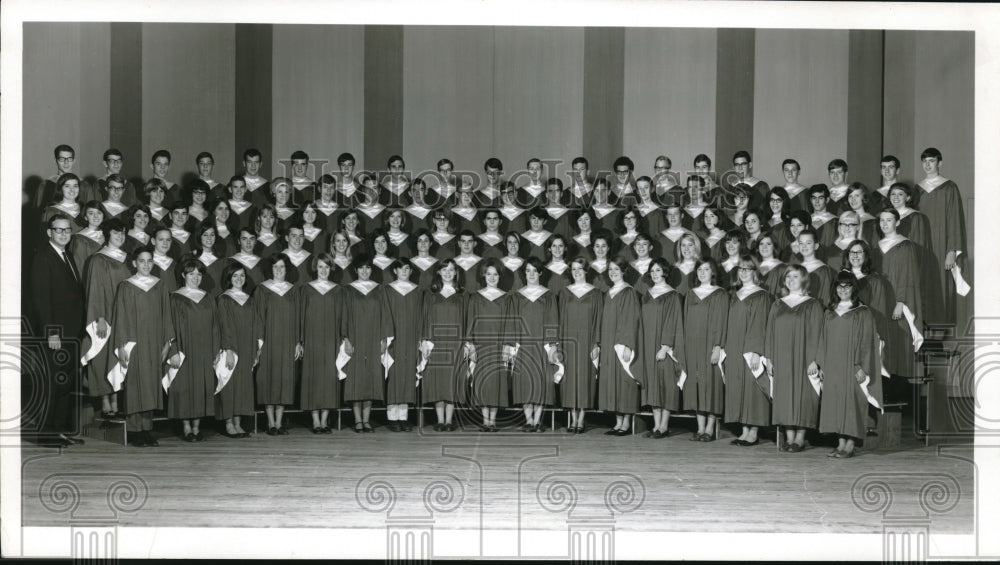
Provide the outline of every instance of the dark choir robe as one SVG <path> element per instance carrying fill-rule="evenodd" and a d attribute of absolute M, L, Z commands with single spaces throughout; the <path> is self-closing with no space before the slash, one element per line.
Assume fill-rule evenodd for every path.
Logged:
<path fill-rule="evenodd" d="M 965 218 L 961 196 L 957 185 L 952 181 L 941 178 L 941 183 L 935 186 L 926 179 L 917 183 L 917 205 L 928 221 L 929 229 L 928 240 L 924 247 L 929 250 L 923 257 L 921 268 L 923 275 L 922 293 L 925 307 L 924 316 L 927 323 L 956 323 L 956 306 L 958 298 L 952 273 L 944 270 L 944 262 L 948 251 L 967 252 Z M 963 278 L 971 284 L 973 278 L 967 267 L 965 256 L 960 254 L 956 262 L 963 270 Z"/>
<path fill-rule="evenodd" d="M 565 261 L 554 261 L 547 264 L 541 273 L 540 285 L 547 287 L 555 296 L 570 283 L 571 274 L 569 264 Z"/>
<path fill-rule="evenodd" d="M 372 271 L 371 280 L 379 284 L 387 284 L 395 279 L 394 273 L 391 272 L 391 266 L 394 260 L 391 256 L 376 254 L 372 259 L 373 266 Z"/>
<path fill-rule="evenodd" d="M 484 258 L 494 258 L 498 259 L 502 257 L 507 253 L 504 241 L 504 237 L 498 233 L 494 234 L 485 232 L 476 236 L 477 240 L 478 254 Z"/>
<path fill-rule="evenodd" d="M 923 315 L 921 295 L 921 282 L 919 264 L 920 248 L 911 241 L 897 234 L 897 238 L 881 240 L 873 250 L 873 264 L 884 276 L 891 290 L 890 306 L 893 310 L 898 302 L 902 302 L 914 318 L 912 326 L 905 315 L 894 321 L 890 319 L 887 333 L 884 337 L 886 344 L 883 360 L 887 371 L 891 374 L 908 378 L 916 375 L 916 358 L 914 354 L 923 340 Z M 892 310 L 888 312 L 891 318 Z"/>
<path fill-rule="evenodd" d="M 644 231 L 651 236 L 657 234 L 666 228 L 666 220 L 658 207 L 652 202 L 640 204 L 636 209 L 639 215 L 640 231 Z"/>
<path fill-rule="evenodd" d="M 505 345 L 518 348 L 512 364 L 511 383 L 514 404 L 552 405 L 556 403 L 556 392 L 554 378 L 556 367 L 550 363 L 545 346 L 557 344 L 558 311 L 557 294 L 543 286 L 525 287 L 509 295 L 509 307 L 504 334 Z"/>
<path fill-rule="evenodd" d="M 210 217 L 210 213 L 203 208 L 197 210 L 192 207 L 188 207 L 188 219 L 184 225 L 184 229 L 194 234 L 202 223 Z"/>
<path fill-rule="evenodd" d="M 264 340 L 264 326 L 263 321 L 247 293 L 229 289 L 220 295 L 216 301 L 220 340 L 220 348 L 226 351 L 233 351 L 238 359 L 229 380 L 215 398 L 215 417 L 221 421 L 237 416 L 250 415 L 254 413 L 254 393 L 253 368 L 259 346 Z"/>
<path fill-rule="evenodd" d="M 298 215 L 300 210 L 299 208 L 290 206 L 291 203 L 287 203 L 286 205 L 280 206 L 276 204 L 277 218 L 277 223 L 275 227 L 276 234 L 285 234 Z"/>
<path fill-rule="evenodd" d="M 627 232 L 618 235 L 611 243 L 609 255 L 625 259 L 627 261 L 631 261 L 637 258 L 633 249 L 632 245 L 635 239 L 638 235 L 638 232 Z"/>
<path fill-rule="evenodd" d="M 417 284 L 421 290 L 428 291 L 433 283 L 434 272 L 440 263 L 437 258 L 431 255 L 424 257 L 415 254 L 410 259 L 413 266 L 411 277 Z"/>
<path fill-rule="evenodd" d="M 724 240 L 726 233 L 720 229 L 720 230 L 714 233 L 706 234 L 701 238 L 702 256 L 720 262 L 725 259 L 726 253 Z"/>
<path fill-rule="evenodd" d="M 129 206 L 121 202 L 113 202 L 109 200 L 105 200 L 99 205 L 104 215 L 105 220 L 116 218 L 120 219 L 124 221 L 123 213 L 129 209 Z"/>
<path fill-rule="evenodd" d="M 421 398 L 424 403 L 443 402 L 455 403 L 464 399 L 464 392 L 467 386 L 468 362 L 464 355 L 467 294 L 458 292 L 450 293 L 427 293 L 423 303 L 422 328 L 421 339 L 431 342 L 433 346 L 421 382 Z"/>
<path fill-rule="evenodd" d="M 682 210 L 682 226 L 693 232 L 700 237 L 706 235 L 707 231 L 704 225 L 703 214 L 705 206 L 697 206 L 687 205 Z"/>
<path fill-rule="evenodd" d="M 339 228 L 341 219 L 347 210 L 339 203 L 335 201 L 327 203 L 320 201 L 316 201 L 316 205 L 318 212 L 317 219 L 315 223 L 316 227 L 321 228 L 325 235 L 331 234 Z"/>
<path fill-rule="evenodd" d="M 865 437 L 869 402 L 862 384 L 857 381 L 856 374 L 860 370 L 868 377 L 867 390 L 876 405 L 881 406 L 881 361 L 879 353 L 879 341 L 873 316 L 868 308 L 863 305 L 842 312 L 826 311 L 822 338 L 817 361 L 823 372 L 823 386 L 821 400 L 819 427 L 820 432 L 860 439 Z"/>
<path fill-rule="evenodd" d="M 147 230 L 151 235 L 160 228 L 170 228 L 171 224 L 169 213 L 169 209 L 165 206 L 158 206 L 152 203 L 149 204 L 151 218 Z"/>
<path fill-rule="evenodd" d="M 822 340 L 822 334 L 824 310 L 820 302 L 812 298 L 807 298 L 791 307 L 785 299 L 776 300 L 771 307 L 765 332 L 764 355 L 770 362 L 773 372 L 773 399 L 771 423 L 775 425 L 809 428 L 816 428 L 818 424 L 819 396 L 807 376 L 807 369 L 810 363 L 817 361 Z"/>
<path fill-rule="evenodd" d="M 822 247 L 831 245 L 837 236 L 837 226 L 838 220 L 837 216 L 829 211 L 821 214 L 815 213 L 812 216 L 812 225 L 817 234 L 817 243 Z"/>
<path fill-rule="evenodd" d="M 176 337 L 170 304 L 170 290 L 163 280 L 155 277 L 143 278 L 135 276 L 120 283 L 115 298 L 113 327 L 111 339 L 108 344 L 116 354 L 131 346 L 123 387 L 125 391 L 125 412 L 129 415 L 162 409 L 164 405 L 161 379 L 167 371 L 163 354 L 165 346 Z M 175 354 L 175 347 L 169 347 L 167 357 Z"/>
<path fill-rule="evenodd" d="M 237 201 L 230 199 L 229 204 L 231 209 L 230 220 L 234 220 L 233 232 L 238 242 L 239 231 L 244 228 L 253 228 L 252 221 L 258 209 L 253 205 L 251 201 L 245 200 Z"/>
<path fill-rule="evenodd" d="M 176 260 L 179 260 L 191 251 L 195 242 L 193 233 L 182 228 L 171 227 L 170 230 L 172 239 L 170 251 L 167 253 Z"/>
<path fill-rule="evenodd" d="M 303 248 L 313 256 L 315 256 L 328 251 L 329 233 L 325 228 L 322 228 L 317 225 L 321 220 L 321 216 L 317 220 L 317 224 L 309 225 L 304 226 L 304 239 Z"/>
<path fill-rule="evenodd" d="M 259 208 L 269 203 L 273 203 L 273 197 L 270 191 L 270 183 L 262 177 L 251 177 L 244 175 L 247 186 L 247 190 L 244 196 L 245 200 L 250 201 L 255 207 Z"/>
<path fill-rule="evenodd" d="M 405 226 L 410 233 L 414 233 L 421 229 L 432 229 L 433 208 L 426 204 L 422 205 L 418 203 L 413 203 L 404 208 L 405 216 Z"/>
<path fill-rule="evenodd" d="M 722 287 L 728 289 L 738 281 L 738 276 L 739 256 L 734 257 L 722 257 L 719 263 L 719 274 L 717 284 Z"/>
<path fill-rule="evenodd" d="M 490 187 L 485 185 L 473 191 L 473 201 L 472 205 L 480 209 L 493 208 L 500 206 L 500 189 L 497 187 Z"/>
<path fill-rule="evenodd" d="M 264 325 L 264 340 L 256 375 L 257 403 L 267 405 L 291 405 L 295 400 L 295 345 L 301 342 L 300 304 L 301 296 L 299 289 L 287 281 L 278 282 L 271 279 L 260 283 L 254 291 L 252 299 L 255 307 Z"/>
<path fill-rule="evenodd" d="M 768 316 L 774 297 L 761 287 L 754 289 L 732 291 L 730 297 L 725 348 L 727 356 L 723 364 L 725 371 L 725 421 L 740 423 L 749 426 L 770 426 L 770 410 L 769 383 L 766 371 L 758 377 L 754 376 L 744 356 L 748 352 L 764 357 L 764 338 Z"/>
<path fill-rule="evenodd" d="M 170 298 L 177 348 L 184 354 L 185 358 L 168 390 L 167 416 L 171 418 L 186 419 L 209 417 L 214 415 L 216 376 L 213 364 L 220 349 L 220 336 L 214 297 L 204 291 L 193 291 L 184 287 L 170 294 Z"/>
<path fill-rule="evenodd" d="M 125 242 L 122 247 L 122 248 L 130 257 L 137 248 L 146 246 L 150 244 L 153 238 L 145 231 L 135 229 L 128 231 Z"/>
<path fill-rule="evenodd" d="M 673 228 L 666 228 L 657 234 L 652 234 L 656 239 L 654 249 L 658 256 L 665 258 L 672 264 L 675 260 L 675 250 L 681 237 L 685 234 L 690 232 L 681 226 Z"/>
<path fill-rule="evenodd" d="M 235 253 L 239 250 L 238 238 L 239 232 L 237 227 L 238 221 L 231 213 L 228 219 L 225 223 L 220 223 L 216 220 L 215 226 L 216 236 L 216 242 L 213 246 L 213 253 L 218 256 L 223 257 L 227 257 Z"/>
<path fill-rule="evenodd" d="M 815 257 L 812 261 L 801 263 L 808 273 L 808 294 L 822 303 L 821 304 L 829 303 L 831 288 L 836 277 L 836 272 L 827 265 Z"/>
<path fill-rule="evenodd" d="M 347 376 L 344 385 L 344 398 L 345 402 L 366 401 L 384 401 L 384 368 L 381 361 L 381 342 L 389 336 L 392 325 L 389 313 L 385 305 L 384 290 L 372 281 L 363 281 L 357 280 L 344 287 L 345 336 L 353 346 L 354 352 L 344 369 Z"/>
<path fill-rule="evenodd" d="M 607 292 L 611 286 L 607 273 L 607 259 L 593 259 L 591 263 L 590 269 L 588 273 L 588 282 L 596 287 L 602 292 Z"/>
<path fill-rule="evenodd" d="M 351 265 L 353 260 L 351 257 L 342 255 L 333 255 L 335 266 L 333 271 L 330 276 L 330 280 L 340 285 L 346 285 L 356 280 L 351 271 Z"/>
<path fill-rule="evenodd" d="M 860 237 L 858 238 L 867 242 L 871 245 L 875 245 L 879 239 L 878 234 L 878 219 L 873 215 L 866 212 L 859 211 L 860 225 Z"/>
<path fill-rule="evenodd" d="M 785 185 L 784 187 L 790 198 L 790 206 L 789 211 L 792 212 L 799 210 L 810 212 L 812 211 L 809 191 L 808 188 L 802 185 L 794 185 L 796 186 Z"/>
<path fill-rule="evenodd" d="M 103 248 L 90 258 L 84 269 L 83 278 L 87 306 L 85 324 L 90 325 L 102 317 L 108 322 L 110 334 L 113 314 L 115 292 L 121 282 L 133 275 L 127 263 L 127 254 L 122 250 L 114 250 Z M 107 377 L 111 369 L 119 361 L 107 343 L 94 357 L 88 359 L 88 385 L 91 396 L 101 396 L 113 393 L 112 386 Z M 92 339 L 89 333 L 83 336 L 82 353 L 86 354 L 92 348 Z"/>
<path fill-rule="evenodd" d="M 561 235 L 567 242 L 573 231 L 575 226 L 571 226 L 571 212 L 569 208 L 560 205 L 558 206 L 548 206 L 545 209 L 549 216 L 544 225 L 544 229 L 550 232 L 554 235 Z"/>
<path fill-rule="evenodd" d="M 163 204 L 168 209 L 174 204 L 183 201 L 182 190 L 179 184 L 163 179 L 166 189 Z"/>
<path fill-rule="evenodd" d="M 685 299 L 690 294 L 690 290 L 698 284 L 696 279 L 695 268 L 695 262 L 686 264 L 682 262 L 677 262 L 672 265 L 667 278 L 667 283 L 671 286 Z"/>
<path fill-rule="evenodd" d="M 314 255 L 303 249 L 294 252 L 290 247 L 280 252 L 289 258 L 294 270 L 286 275 L 286 279 L 297 287 L 303 286 L 313 279 L 313 277 L 310 271 L 312 262 Z"/>
<path fill-rule="evenodd" d="M 410 235 L 406 232 L 401 230 L 394 232 L 391 229 L 387 231 L 387 236 L 389 247 L 388 254 L 393 257 L 404 257 L 409 258 L 411 255 L 411 251 L 412 246 L 410 240 Z"/>
<path fill-rule="evenodd" d="M 302 325 L 301 332 L 303 347 L 301 382 L 299 404 L 303 410 L 337 409 L 341 406 L 340 384 L 336 361 L 344 334 L 345 310 L 343 287 L 329 281 L 313 280 L 301 286 L 300 312 L 299 319 Z"/>
<path fill-rule="evenodd" d="M 778 260 L 773 258 L 761 262 L 759 270 L 762 279 L 761 286 L 771 295 L 776 297 L 784 286 L 785 264 Z"/>
<path fill-rule="evenodd" d="M 673 411 L 681 409 L 681 391 L 679 380 L 685 366 L 685 342 L 683 318 L 684 307 L 679 294 L 667 285 L 661 287 L 653 286 L 641 295 L 641 313 L 642 339 L 639 351 L 639 370 L 642 376 L 641 404 L 648 407 Z M 674 356 L 669 355 L 663 360 L 657 360 L 656 355 L 664 344 Z"/>
<path fill-rule="evenodd" d="M 252 294 L 254 289 L 267 278 L 263 270 L 263 266 L 260 256 L 252 254 L 246 254 L 242 252 L 238 252 L 230 257 L 230 259 L 239 263 L 245 268 L 246 274 L 246 282 L 244 286 L 245 291 Z M 222 282 L 225 282 L 220 280 L 220 287 Z"/>
<path fill-rule="evenodd" d="M 545 199 L 545 186 L 540 183 L 529 183 L 517 189 L 516 202 L 519 207 L 526 209 L 530 209 L 538 205 L 542 205 Z"/>
<path fill-rule="evenodd" d="M 472 206 L 466 207 L 462 207 L 456 206 L 451 208 L 452 216 L 452 223 L 456 234 L 460 233 L 465 230 L 469 230 L 476 234 L 483 232 L 479 216 L 479 210 Z"/>
<path fill-rule="evenodd" d="M 591 250 L 593 231 L 585 233 L 575 233 L 567 242 L 568 248 L 565 256 L 572 258 L 585 257 L 588 261 L 593 260 L 593 255 Z"/>
<path fill-rule="evenodd" d="M 439 260 L 443 260 L 454 257 L 458 254 L 457 247 L 458 238 L 454 234 L 442 232 L 432 232 L 431 236 L 433 241 L 431 253 Z"/>
<path fill-rule="evenodd" d="M 210 252 L 202 252 L 197 257 L 200 262 L 205 266 L 206 270 L 201 283 L 200 288 L 208 292 L 213 300 L 219 296 L 222 292 L 222 275 L 228 260 L 222 257 L 217 256 Z"/>
<path fill-rule="evenodd" d="M 749 197 L 749 200 L 747 208 L 751 210 L 764 208 L 767 201 L 767 194 L 770 189 L 767 183 L 759 179 L 751 178 L 744 182 L 737 184 L 746 191 Z"/>
<path fill-rule="evenodd" d="M 579 286 L 575 284 L 562 289 L 558 295 L 559 327 L 560 346 L 564 367 L 564 375 L 559 387 L 562 406 L 568 409 L 590 409 L 595 406 L 596 380 L 597 369 L 592 362 L 591 353 L 594 347 L 600 345 L 600 335 L 604 301 L 603 293 L 592 285 Z"/>
<path fill-rule="evenodd" d="M 359 231 L 368 234 L 374 230 L 386 227 L 385 224 L 385 213 L 387 209 L 383 204 L 376 202 L 365 205 L 360 205 L 355 208 L 357 210 L 360 223 Z"/>
<path fill-rule="evenodd" d="M 526 257 L 536 257 L 544 262 L 546 259 L 546 250 L 553 234 L 547 230 L 543 230 L 539 231 L 529 230 L 522 233 L 521 256 Z"/>
<path fill-rule="evenodd" d="M 284 241 L 277 235 L 273 231 L 260 233 L 254 250 L 254 254 L 263 258 L 267 258 L 281 251 Z"/>
<path fill-rule="evenodd" d="M 466 256 L 460 255 L 456 255 L 454 259 L 458 267 L 458 276 L 462 277 L 462 285 L 465 292 L 471 293 L 479 289 L 478 275 L 482 258 L 476 255 Z"/>
<path fill-rule="evenodd" d="M 104 246 L 105 242 L 102 232 L 87 227 L 72 236 L 71 240 L 65 249 L 73 259 L 76 266 L 85 266 L 89 258 L 100 250 Z"/>
<path fill-rule="evenodd" d="M 891 320 L 892 311 L 895 306 L 894 294 L 885 276 L 875 273 L 864 274 L 857 270 L 853 270 L 859 284 L 859 301 L 868 307 L 875 321 L 876 331 L 882 340 L 885 342 L 890 333 L 889 324 L 896 323 Z"/>
<path fill-rule="evenodd" d="M 511 296 L 501 290 L 487 287 L 471 293 L 468 302 L 465 327 L 466 338 L 475 348 L 475 359 L 469 383 L 468 404 L 473 407 L 505 407 L 509 405 L 508 392 L 509 387 L 507 365 L 502 358 L 502 345 L 506 342 L 504 334 L 506 322 L 510 308 Z"/>
<path fill-rule="evenodd" d="M 168 292 L 172 292 L 181 286 L 180 277 L 180 267 L 179 263 L 168 255 L 158 255 L 154 252 L 153 258 L 154 264 L 152 271 L 152 275 L 160 278 L 166 287 Z"/>
<path fill-rule="evenodd" d="M 711 363 L 712 350 L 714 346 L 724 347 L 728 320 L 729 295 L 722 287 L 713 287 L 710 292 L 700 286 L 691 289 L 684 302 L 685 352 L 686 370 L 688 377 L 684 394 L 684 408 L 721 416 L 723 412 L 725 393 L 725 386 L 719 365 Z"/>
<path fill-rule="evenodd" d="M 500 279 L 499 288 L 509 293 L 519 290 L 524 284 L 522 269 L 524 262 L 523 258 L 517 257 L 505 256 L 500 259 L 503 268 L 500 273 Z"/>
<path fill-rule="evenodd" d="M 641 297 L 649 286 L 649 283 L 647 275 L 652 258 L 647 256 L 643 258 L 638 258 L 630 262 L 624 274 L 624 278 L 627 283 L 633 287 Z"/>
<path fill-rule="evenodd" d="M 410 181 L 404 177 L 397 179 L 387 176 L 382 179 L 380 184 L 379 197 L 379 202 L 387 206 L 407 206 L 410 202 Z"/>
<path fill-rule="evenodd" d="M 769 232 L 772 236 L 776 248 L 775 252 L 775 256 L 781 256 L 789 246 L 793 238 L 788 228 L 788 221 L 775 222 L 774 218 L 768 220 Z"/>
<path fill-rule="evenodd" d="M 594 204 L 591 208 L 595 217 L 595 223 L 592 227 L 593 232 L 601 229 L 605 229 L 613 232 L 618 229 L 617 222 L 622 210 L 611 204 Z"/>
<path fill-rule="evenodd" d="M 843 256 L 844 251 L 847 250 L 853 240 L 846 240 L 838 238 L 830 245 L 823 250 L 826 264 L 835 272 L 837 272 L 850 265 L 844 265 Z"/>
<path fill-rule="evenodd" d="M 641 312 L 639 294 L 626 284 L 611 289 L 605 295 L 600 330 L 601 343 L 599 365 L 598 394 L 598 409 L 632 415 L 640 410 L 640 378 L 639 349 L 641 334 Z M 633 357 L 627 372 L 615 350 L 615 345 L 622 345 L 633 352 Z"/>
<path fill-rule="evenodd" d="M 411 282 L 395 281 L 383 286 L 383 308 L 388 312 L 390 326 L 383 331 L 394 338 L 388 350 L 394 361 L 389 370 L 386 385 L 386 404 L 415 404 L 417 400 L 417 366 L 420 360 L 418 348 L 423 328 L 423 323 L 420 317 L 423 311 L 424 292 Z"/>
<path fill-rule="evenodd" d="M 520 234 L 524 232 L 528 228 L 527 209 L 516 206 L 502 206 L 497 209 L 501 215 L 500 233 L 507 233 L 511 231 L 515 231 Z"/>

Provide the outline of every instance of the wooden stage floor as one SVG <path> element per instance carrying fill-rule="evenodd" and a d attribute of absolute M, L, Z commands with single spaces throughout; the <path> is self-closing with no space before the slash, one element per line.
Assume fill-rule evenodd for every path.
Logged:
<path fill-rule="evenodd" d="M 861 450 L 855 459 L 828 459 L 829 446 L 821 443 L 797 454 L 776 452 L 773 431 L 754 448 L 731 446 L 732 432 L 724 427 L 721 439 L 711 443 L 689 442 L 691 419 L 672 420 L 670 438 L 610 437 L 596 417 L 585 435 L 566 435 L 563 420 L 556 431 L 527 434 L 511 430 L 486 435 L 476 431 L 434 432 L 429 425 L 422 432 L 394 433 L 376 423 L 375 434 L 355 434 L 345 414 L 344 428 L 329 435 L 312 435 L 303 415 L 291 415 L 290 435 L 271 437 L 261 432 L 246 439 L 228 439 L 205 425 L 206 441 L 188 444 L 177 437 L 172 421 L 157 423 L 158 448 L 136 448 L 88 438 L 86 444 L 61 450 L 25 444 L 22 453 L 23 526 L 67 526 L 75 516 L 107 514 L 110 498 L 116 498 L 114 514 L 120 526 L 355 528 L 384 527 L 390 518 L 404 516 L 431 517 L 435 529 L 566 529 L 568 520 L 613 520 L 616 531 L 838 533 L 881 533 L 885 514 L 877 508 L 891 490 L 891 513 L 922 515 L 922 504 L 937 489 L 948 497 L 931 517 L 934 533 L 973 534 L 974 480 L 973 464 L 917 442 L 904 418 L 902 446 L 892 450 Z M 65 498 L 70 490 L 78 505 L 69 509 Z"/>

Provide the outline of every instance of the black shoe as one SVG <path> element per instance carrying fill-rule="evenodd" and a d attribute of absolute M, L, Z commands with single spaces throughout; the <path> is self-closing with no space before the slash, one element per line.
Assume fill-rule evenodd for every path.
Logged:
<path fill-rule="evenodd" d="M 277 434 L 280 435 L 289 435 L 289 432 L 284 428 L 277 428 Z"/>
<path fill-rule="evenodd" d="M 576 432 L 574 433 L 581 434 L 585 433 L 586 429 L 585 426 L 580 426 L 576 428 Z"/>
<path fill-rule="evenodd" d="M 401 425 L 401 431 L 406 432 L 411 432 L 413 428 L 412 427 L 408 421 L 403 421 Z"/>
<path fill-rule="evenodd" d="M 545 432 L 545 428 L 540 425 L 542 424 L 536 424 L 535 427 L 534 431 L 538 433 L 543 433 Z"/>
<path fill-rule="evenodd" d="M 128 443 L 131 445 L 137 447 L 145 447 L 149 444 L 146 439 L 146 433 L 141 431 L 139 432 L 133 432 L 133 439 Z"/>
<path fill-rule="evenodd" d="M 616 427 L 604 433 L 604 435 L 615 436 L 617 436 L 619 431 Z"/>
<path fill-rule="evenodd" d="M 354 429 L 355 433 L 361 433 L 364 431 L 363 424 L 359 422 L 357 424 L 356 422 Z"/>
<path fill-rule="evenodd" d="M 740 444 L 741 446 L 746 447 L 755 446 L 759 444 L 760 442 L 759 437 L 752 442 L 749 442 L 745 440 L 744 439 L 742 444 Z"/>
<path fill-rule="evenodd" d="M 663 432 L 659 431 L 660 430 L 655 430 L 654 432 L 653 430 L 651 437 L 654 439 L 661 439 L 663 436 Z"/>
<path fill-rule="evenodd" d="M 363 422 L 363 431 L 366 433 L 374 433 L 374 430 L 372 426 L 367 422 Z"/>
<path fill-rule="evenodd" d="M 498 427 L 495 425 L 491 425 L 489 429 L 489 430 L 491 433 L 495 433 L 499 431 Z"/>
<path fill-rule="evenodd" d="M 619 437 L 622 437 L 631 435 L 631 433 L 630 429 L 626 429 L 622 430 L 618 430 L 616 435 Z"/>
<path fill-rule="evenodd" d="M 239 433 L 234 437 L 243 438 L 247 438 L 251 435 L 250 434 L 249 432 L 241 432 L 243 433 Z"/>
<path fill-rule="evenodd" d="M 479 431 L 485 433 L 486 433 L 490 432 L 490 428 L 489 426 L 484 424 L 479 426 Z"/>
<path fill-rule="evenodd" d="M 273 436 L 278 435 L 278 428 L 272 426 L 268 428 L 266 432 L 267 434 L 268 435 Z"/>
<path fill-rule="evenodd" d="M 150 447 L 158 447 L 159 445 L 158 441 L 152 437 L 151 432 L 147 430 L 142 432 L 144 434 L 145 440 L 146 445 Z"/>
<path fill-rule="evenodd" d="M 241 434 L 235 432 L 233 433 L 229 433 L 228 431 L 224 431 L 220 433 L 225 437 L 230 438 L 240 438 Z"/>
<path fill-rule="evenodd" d="M 447 423 L 449 424 L 445 424 L 445 431 L 450 432 L 452 432 L 456 430 L 456 426 L 452 423 Z"/>
<path fill-rule="evenodd" d="M 446 426 L 440 423 L 436 423 L 438 424 L 434 424 L 433 429 L 434 431 L 439 432 L 444 431 L 446 427 Z"/>
<path fill-rule="evenodd" d="M 196 433 L 195 434 L 195 440 L 196 442 L 200 442 L 204 441 L 204 437 L 202 433 L 200 431 Z"/>
<path fill-rule="evenodd" d="M 324 426 L 320 428 L 322 433 L 325 434 L 332 434 L 332 429 L 328 426 Z"/>

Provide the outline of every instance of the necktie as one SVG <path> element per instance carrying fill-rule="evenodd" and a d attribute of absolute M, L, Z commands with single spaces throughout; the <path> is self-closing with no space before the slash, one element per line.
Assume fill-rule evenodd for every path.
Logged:
<path fill-rule="evenodd" d="M 73 262 L 68 256 L 63 249 L 62 254 L 63 260 L 67 263 L 70 269 L 75 280 L 78 282 L 81 281 L 76 267 Z"/>

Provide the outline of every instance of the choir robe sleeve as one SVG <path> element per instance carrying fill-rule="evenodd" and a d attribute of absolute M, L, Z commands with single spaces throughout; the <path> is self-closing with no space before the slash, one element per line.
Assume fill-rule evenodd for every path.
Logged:
<path fill-rule="evenodd" d="M 473 334 L 475 320 L 478 314 L 478 300 L 473 294 L 469 299 L 466 311 L 463 336 L 466 341 L 474 345 L 475 342 Z"/>
<path fill-rule="evenodd" d="M 889 317 L 895 305 L 891 300 L 892 297 L 887 286 L 886 280 L 880 276 L 874 275 L 867 275 L 869 294 L 869 304 L 870 312 L 873 317 L 877 333 L 884 340 L 888 333 Z"/>
<path fill-rule="evenodd" d="M 236 333 L 237 327 L 237 323 L 233 314 L 233 310 L 231 305 L 226 303 L 228 299 L 221 296 L 216 300 L 217 310 L 217 316 L 216 320 L 219 331 L 219 341 L 220 349 L 235 351 L 237 350 L 237 338 Z"/>
<path fill-rule="evenodd" d="M 940 227 L 944 235 L 943 249 L 947 251 L 966 251 L 966 231 L 964 210 L 958 187 L 953 183 L 947 183 L 955 188 L 947 190 L 943 205 L 945 209 L 935 216 L 943 219 L 944 226 Z"/>
<path fill-rule="evenodd" d="M 882 365 L 878 335 L 876 331 L 875 320 L 870 309 L 862 306 L 853 319 L 854 329 L 853 335 L 858 337 L 858 342 L 855 346 L 854 355 L 854 362 L 855 374 L 859 369 L 869 377 L 868 392 L 882 405 L 882 386 L 881 369 Z"/>
<path fill-rule="evenodd" d="M 160 322 L 163 325 L 164 345 L 171 344 L 163 361 L 165 361 L 180 350 L 176 338 L 177 334 L 174 329 L 173 312 L 170 302 L 171 291 L 161 282 L 156 285 L 161 295 L 161 303 L 160 310 L 163 314 L 162 318 Z M 218 339 L 214 342 L 217 346 Z"/>
<path fill-rule="evenodd" d="M 89 325 L 103 316 L 110 324 L 112 317 L 116 287 L 112 280 L 111 271 L 100 264 L 93 255 L 87 262 L 85 289 L 87 299 L 86 316 L 85 323 Z"/>
<path fill-rule="evenodd" d="M 763 356 L 773 363 L 776 346 L 775 341 L 776 338 L 774 330 L 775 318 L 782 305 L 776 301 L 770 309 L 767 315 L 767 320 L 763 337 Z"/>
<path fill-rule="evenodd" d="M 664 316 L 661 327 L 661 342 L 659 345 L 665 345 L 671 348 L 673 356 L 680 367 L 686 366 L 684 350 L 685 346 L 684 340 L 683 309 L 679 293 L 674 292 L 668 296 Z"/>
<path fill-rule="evenodd" d="M 805 313 L 806 319 L 805 327 L 806 333 L 804 357 L 806 366 L 813 361 L 817 361 L 823 341 L 824 327 L 825 323 L 824 314 L 824 310 L 819 301 L 813 300 L 808 305 Z M 780 346 L 780 344 L 774 344 L 775 347 Z"/>
<path fill-rule="evenodd" d="M 548 291 L 544 298 L 545 302 L 545 310 L 543 314 L 543 335 L 541 336 L 544 344 L 551 344 L 559 341 L 558 334 L 559 318 L 559 303 L 555 292 Z"/>
<path fill-rule="evenodd" d="M 624 345 L 634 352 L 637 352 L 638 346 L 641 318 L 641 312 L 637 294 L 632 288 L 620 291 L 623 293 L 622 300 L 617 304 L 620 311 L 617 318 L 618 322 L 614 339 L 614 345 Z"/>
<path fill-rule="evenodd" d="M 908 233 L 902 234 L 922 248 L 930 248 L 930 226 L 927 216 L 919 212 L 914 212 L 909 216 L 910 222 Z"/>
<path fill-rule="evenodd" d="M 904 242 L 895 246 L 889 253 L 898 253 L 900 258 L 892 261 L 892 268 L 887 271 L 891 271 L 891 281 L 896 300 L 905 304 L 917 319 L 922 319 L 922 310 L 919 285 L 920 277 L 917 249 L 915 245 Z"/>
<path fill-rule="evenodd" d="M 591 349 L 601 343 L 601 321 L 603 317 L 604 300 L 604 296 L 599 296 L 595 302 L 595 306 L 593 309 L 593 317 L 591 327 Z M 595 289 L 590 292 L 601 293 L 600 289 Z"/>
<path fill-rule="evenodd" d="M 772 300 L 770 296 L 765 294 L 763 298 L 756 300 L 754 304 L 748 310 L 747 330 L 744 342 L 744 349 L 747 351 L 739 352 L 726 352 L 731 354 L 752 353 L 763 355 L 764 350 L 765 332 L 770 311 L 772 304 Z"/>
<path fill-rule="evenodd" d="M 379 321 L 379 340 L 395 336 L 394 322 L 389 302 L 388 292 L 396 292 L 384 287 L 379 287 L 371 292 L 381 293 L 378 300 L 380 304 Z"/>
<path fill-rule="evenodd" d="M 518 322 L 523 319 L 520 314 L 521 305 L 527 303 L 527 299 L 522 296 L 518 296 L 517 293 L 510 293 L 509 300 L 506 309 L 506 313 L 503 318 L 503 345 L 512 347 L 519 344 L 523 341 L 523 324 Z"/>
<path fill-rule="evenodd" d="M 713 347 L 717 346 L 721 348 L 725 346 L 728 321 L 729 299 L 728 294 L 723 291 L 712 297 L 709 310 L 709 341 Z"/>

